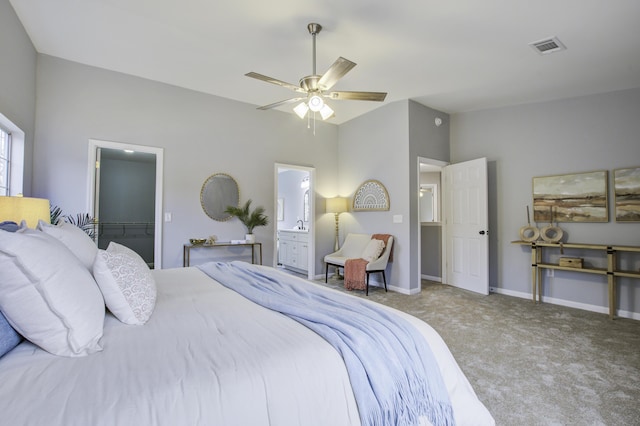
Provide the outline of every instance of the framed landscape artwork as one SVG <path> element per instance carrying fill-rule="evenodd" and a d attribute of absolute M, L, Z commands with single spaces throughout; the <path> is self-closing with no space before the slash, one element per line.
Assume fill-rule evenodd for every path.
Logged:
<path fill-rule="evenodd" d="M 640 222 L 640 166 L 633 168 L 627 168 L 614 170 L 615 213 L 616 222 Z"/>
<path fill-rule="evenodd" d="M 539 177 L 533 177 L 533 194 L 534 222 L 608 222 L 608 205 L 607 200 L 608 178 L 607 170 L 591 172 Z"/>

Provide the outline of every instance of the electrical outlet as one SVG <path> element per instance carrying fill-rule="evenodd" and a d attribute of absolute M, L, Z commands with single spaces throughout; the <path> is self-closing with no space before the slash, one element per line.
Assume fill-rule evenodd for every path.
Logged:
<path fill-rule="evenodd" d="M 547 269 L 547 277 L 554 277 L 554 269 Z"/>

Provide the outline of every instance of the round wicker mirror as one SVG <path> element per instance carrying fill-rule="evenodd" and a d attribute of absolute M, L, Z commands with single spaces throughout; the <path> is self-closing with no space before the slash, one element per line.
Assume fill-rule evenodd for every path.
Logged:
<path fill-rule="evenodd" d="M 225 212 L 228 206 L 239 207 L 239 190 L 237 182 L 231 176 L 224 173 L 216 173 L 206 179 L 202 187 L 200 197 L 202 207 L 206 214 L 211 218 L 218 221 L 225 221 L 233 217 Z"/>

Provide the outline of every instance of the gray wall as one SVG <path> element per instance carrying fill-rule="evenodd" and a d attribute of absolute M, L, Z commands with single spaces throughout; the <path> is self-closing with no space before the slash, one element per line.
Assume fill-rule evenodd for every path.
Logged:
<path fill-rule="evenodd" d="M 340 178 L 339 195 L 352 197 L 360 184 L 369 179 L 377 179 L 385 186 L 389 194 L 391 209 L 384 212 L 353 212 L 340 215 L 341 235 L 351 232 L 378 233 L 389 233 L 394 235 L 394 261 L 388 269 L 388 284 L 400 292 L 412 294 L 420 291 L 420 264 L 419 247 L 421 231 L 418 213 L 418 187 L 419 183 L 418 156 L 447 162 L 449 154 L 449 120 L 448 115 L 411 101 L 406 100 L 388 104 L 369 113 L 341 125 L 339 129 L 339 166 Z M 442 126 L 436 127 L 433 121 L 437 115 L 445 120 Z M 394 215 L 402 216 L 402 223 L 393 223 Z"/>
<path fill-rule="evenodd" d="M 207 177 L 216 172 L 228 173 L 238 181 L 241 201 L 251 198 L 254 205 L 263 205 L 272 220 L 267 227 L 255 228 L 257 240 L 263 243 L 265 264 L 272 265 L 275 241 L 274 162 L 316 167 L 316 189 L 319 195 L 335 191 L 337 184 L 337 126 L 318 122 L 315 137 L 295 115 L 274 111 L 258 111 L 254 106 L 67 61 L 40 54 L 38 63 L 37 84 L 38 98 L 33 190 L 37 195 L 49 198 L 66 211 L 83 211 L 87 209 L 88 139 L 96 139 L 164 148 L 164 211 L 172 213 L 173 221 L 163 226 L 163 268 L 182 266 L 182 246 L 189 238 L 216 235 L 221 240 L 242 239 L 246 230 L 236 218 L 226 222 L 212 221 L 201 209 L 199 197 L 201 186 Z M 329 215 L 318 215 L 316 238 L 316 269 L 321 270 L 323 254 L 330 252 L 333 244 L 332 221 Z"/>
<path fill-rule="evenodd" d="M 156 176 L 155 155 L 147 154 L 154 161 L 144 160 L 126 160 L 102 157 L 100 164 L 100 221 L 113 222 L 154 222 L 155 216 L 154 208 L 155 202 L 155 180 Z"/>
<path fill-rule="evenodd" d="M 23 191 L 24 195 L 30 196 L 32 183 L 31 177 L 36 105 L 36 77 L 37 55 L 35 49 L 8 0 L 0 0 L 0 112 L 10 120 L 25 133 Z"/>
<path fill-rule="evenodd" d="M 518 238 L 518 229 L 526 223 L 526 206 L 532 204 L 532 177 L 609 169 L 609 206 L 613 201 L 612 169 L 640 166 L 640 89 L 631 90 L 513 107 L 457 114 L 452 117 L 451 136 L 451 158 L 453 163 L 486 156 L 489 164 L 491 285 L 508 294 L 530 295 L 530 262 L 529 249 L 510 243 Z M 555 271 L 555 278 L 545 278 L 544 294 L 563 303 L 567 302 L 602 307 L 607 306 L 607 293 L 606 278 L 582 273 Z M 640 223 L 616 223 L 610 208 L 608 223 L 559 223 L 569 242 L 629 245 L 640 245 Z M 619 279 L 619 306 L 623 311 L 640 312 L 640 293 L 637 280 Z"/>
<path fill-rule="evenodd" d="M 408 101 L 400 101 L 385 105 L 369 113 L 341 125 L 339 129 L 339 180 L 338 195 L 352 199 L 355 192 L 362 183 L 370 179 L 376 179 L 386 187 L 390 201 L 390 211 L 349 212 L 340 215 L 340 232 L 341 242 L 348 233 L 385 233 L 395 236 L 393 249 L 394 261 L 388 265 L 386 274 L 388 286 L 402 292 L 409 293 L 411 270 L 409 254 L 410 247 L 409 224 L 410 217 L 409 204 L 409 170 L 407 160 L 409 156 L 408 143 Z M 393 223 L 393 215 L 402 215 L 403 223 Z M 377 274 L 373 274 L 371 280 L 378 280 Z"/>
<path fill-rule="evenodd" d="M 428 225 L 421 225 L 421 271 L 421 277 L 441 281 L 442 275 L 442 227 L 438 224 Z"/>

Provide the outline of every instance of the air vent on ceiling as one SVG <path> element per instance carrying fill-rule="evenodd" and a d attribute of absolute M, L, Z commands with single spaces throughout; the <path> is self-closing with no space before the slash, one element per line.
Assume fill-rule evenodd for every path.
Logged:
<path fill-rule="evenodd" d="M 566 50 L 566 48 L 562 42 L 556 37 L 553 37 L 542 40 L 530 43 L 529 44 L 535 51 L 541 54 L 547 54 L 563 50 Z"/>

